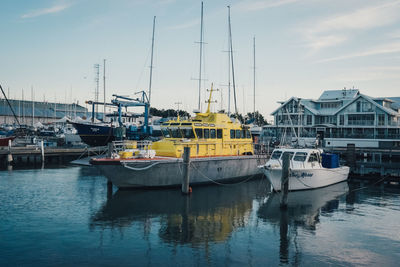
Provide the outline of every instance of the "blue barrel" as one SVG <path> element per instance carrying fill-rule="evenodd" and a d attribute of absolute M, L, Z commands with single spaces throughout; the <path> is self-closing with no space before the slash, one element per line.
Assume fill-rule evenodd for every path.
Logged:
<path fill-rule="evenodd" d="M 323 153 L 321 154 L 322 158 L 322 166 L 325 168 L 338 168 L 339 166 L 339 157 L 337 154 L 327 153 Z"/>

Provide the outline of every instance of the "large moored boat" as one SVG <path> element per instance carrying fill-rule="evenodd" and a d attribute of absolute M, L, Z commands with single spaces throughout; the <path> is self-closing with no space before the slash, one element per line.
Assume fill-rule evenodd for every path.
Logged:
<path fill-rule="evenodd" d="M 190 184 L 218 183 L 241 179 L 247 179 L 251 176 L 261 173 L 257 166 L 262 163 L 259 156 L 254 155 L 252 139 L 249 129 L 241 124 L 236 120 L 232 121 L 227 114 L 210 112 L 210 107 L 212 92 L 211 88 L 207 111 L 203 113 L 197 113 L 193 119 L 182 120 L 178 119 L 169 121 L 160 126 L 164 136 L 162 140 L 147 145 L 140 150 L 134 145 L 107 158 L 97 159 L 92 159 L 91 163 L 99 168 L 109 180 L 119 188 L 136 187 L 149 187 L 180 186 L 182 182 L 182 158 L 184 147 L 190 147 L 191 162 L 190 167 Z"/>

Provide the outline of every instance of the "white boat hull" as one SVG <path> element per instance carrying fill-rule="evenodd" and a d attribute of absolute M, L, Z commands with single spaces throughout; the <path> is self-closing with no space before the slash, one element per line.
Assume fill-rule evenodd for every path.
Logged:
<path fill-rule="evenodd" d="M 312 168 L 290 169 L 289 174 L 289 191 L 312 189 L 324 187 L 344 181 L 348 180 L 349 168 L 350 167 L 344 166 L 336 168 Z M 266 176 L 270 182 L 272 186 L 275 191 L 281 191 L 281 184 L 282 168 L 270 168 L 263 166 L 263 171 Z"/>
<path fill-rule="evenodd" d="M 183 164 L 182 159 L 170 158 L 172 159 L 132 160 L 120 160 L 113 162 L 102 163 L 96 162 L 92 162 L 113 184 L 119 188 L 161 187 L 172 187 L 181 186 L 183 177 Z M 203 184 L 213 184 L 228 183 L 233 180 L 245 180 L 262 173 L 256 166 L 262 163 L 260 157 L 254 156 L 229 156 L 225 157 L 192 158 L 190 165 L 190 176 L 189 174 L 190 185 Z"/>

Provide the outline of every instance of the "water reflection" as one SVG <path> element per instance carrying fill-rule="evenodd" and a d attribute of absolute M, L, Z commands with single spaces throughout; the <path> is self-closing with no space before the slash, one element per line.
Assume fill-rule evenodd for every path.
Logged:
<path fill-rule="evenodd" d="M 190 244 L 194 246 L 206 245 L 210 242 L 221 242 L 227 240 L 234 230 L 246 226 L 253 207 L 253 198 L 265 196 L 269 187 L 265 179 L 260 179 L 233 186 L 216 186 L 196 187 L 190 197 L 181 195 L 180 189 L 117 191 L 91 219 L 90 227 L 113 228 L 125 228 L 130 226 L 135 222 L 142 222 L 145 235 L 150 226 L 149 219 L 158 218 L 160 225 L 158 235 L 164 242 L 176 244 Z"/>
<path fill-rule="evenodd" d="M 289 246 L 290 234 L 288 235 L 289 226 L 293 228 L 294 242 L 295 244 L 294 261 L 297 262 L 299 255 L 298 246 L 296 245 L 297 227 L 299 226 L 309 231 L 314 232 L 319 221 L 320 212 L 329 213 L 334 211 L 338 208 L 339 202 L 338 197 L 347 193 L 349 189 L 347 182 L 343 182 L 335 185 L 319 189 L 302 191 L 290 192 L 288 196 L 288 204 L 287 209 L 283 210 L 280 207 L 280 194 L 272 194 L 263 205 L 261 205 L 257 213 L 259 218 L 274 225 L 279 226 L 280 236 L 280 242 L 279 253 L 281 263 L 289 263 Z"/>

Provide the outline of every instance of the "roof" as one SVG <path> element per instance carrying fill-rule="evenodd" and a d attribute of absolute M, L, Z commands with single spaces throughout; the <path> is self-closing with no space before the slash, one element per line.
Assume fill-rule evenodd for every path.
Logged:
<path fill-rule="evenodd" d="M 345 89 L 341 90 L 327 90 L 322 93 L 318 100 L 320 101 L 327 100 L 332 100 L 347 99 L 351 99 L 357 97 L 358 94 L 359 96 L 359 90 L 357 89 Z"/>
<path fill-rule="evenodd" d="M 362 98 L 366 99 L 368 101 L 385 112 L 391 115 L 397 115 L 399 114 L 395 111 L 391 109 L 384 107 L 373 100 L 374 99 L 366 95 L 360 94 L 359 93 L 358 97 L 344 105 L 333 114 L 336 114 L 350 105 L 350 104 L 354 103 L 357 99 Z"/>
<path fill-rule="evenodd" d="M 17 116 L 23 116 L 32 117 L 34 111 L 35 117 L 49 117 L 62 118 L 68 114 L 75 113 L 79 116 L 86 115 L 87 109 L 77 104 L 52 103 L 50 102 L 40 102 L 23 100 L 9 100 L 10 103 L 14 111 Z M 14 116 L 10 108 L 5 99 L 0 99 L 0 115 L 7 116 Z"/>
<path fill-rule="evenodd" d="M 398 109 L 396 110 L 400 109 L 400 97 L 389 97 L 391 98 L 387 98 L 393 101 L 392 105 L 391 105 L 393 109 Z"/>
<path fill-rule="evenodd" d="M 292 100 L 298 101 L 299 98 L 295 97 L 291 97 L 291 98 L 284 102 L 279 101 L 278 103 L 281 103 L 281 106 L 280 106 L 271 113 L 271 115 L 273 115 L 278 111 L 285 105 L 291 101 Z"/>

